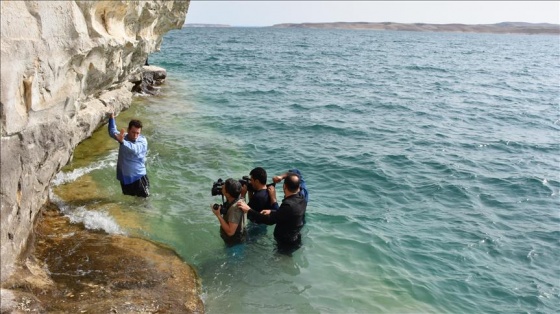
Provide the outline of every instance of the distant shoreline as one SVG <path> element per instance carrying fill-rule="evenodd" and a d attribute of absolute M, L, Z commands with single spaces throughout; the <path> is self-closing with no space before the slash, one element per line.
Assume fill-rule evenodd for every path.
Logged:
<path fill-rule="evenodd" d="M 186 23 L 188 24 L 184 24 L 183 27 L 188 28 L 227 28 L 232 27 L 231 25 L 223 24 L 209 24 L 191 23 Z"/>
<path fill-rule="evenodd" d="M 275 24 L 271 26 L 262 26 L 262 28 L 297 28 L 320 29 L 336 29 L 359 30 L 375 30 L 433 32 L 450 32 L 473 33 L 522 34 L 533 34 L 560 35 L 560 24 L 540 23 L 512 22 L 504 22 L 493 24 L 461 24 L 457 23 L 449 24 L 407 23 L 403 23 L 383 22 L 379 23 L 367 22 L 330 22 L 326 23 L 289 23 Z M 224 24 L 185 24 L 184 27 L 238 27 Z"/>
<path fill-rule="evenodd" d="M 366 30 L 381 30 L 404 31 L 435 32 L 460 32 L 483 33 L 507 33 L 530 34 L 547 34 L 560 35 L 560 24 L 556 24 L 538 23 L 540 24 L 517 22 L 505 22 L 493 24 L 478 24 L 474 25 L 460 24 L 438 24 L 416 23 L 400 23 L 386 22 L 380 23 L 358 22 L 336 22 L 334 23 L 311 23 L 289 24 L 278 24 L 271 26 L 275 28 L 305 28 L 328 29 L 343 29 Z"/>

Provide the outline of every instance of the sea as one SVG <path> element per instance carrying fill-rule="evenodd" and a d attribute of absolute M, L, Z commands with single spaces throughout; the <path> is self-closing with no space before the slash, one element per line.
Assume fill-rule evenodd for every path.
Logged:
<path fill-rule="evenodd" d="M 192 265 L 200 279 L 201 295 L 207 313 L 558 313 L 560 306 L 560 43 L 558 35 L 531 35 L 230 27 L 226 28 L 185 28 L 165 34 L 159 51 L 149 56 L 149 64 L 167 69 L 167 78 L 157 96 L 135 96 L 131 107 L 117 116 L 117 127 L 125 127 L 132 117 L 142 120 L 149 147 L 147 166 L 152 195 L 146 199 L 123 196 L 115 172 L 118 144 L 110 138 L 104 125 L 75 149 L 73 160 L 54 179 L 50 196 L 72 221 L 93 229 L 152 240 L 173 248 L 186 263 Z M 246 243 L 227 248 L 219 235 L 219 223 L 209 207 L 222 199 L 210 193 L 217 179 L 240 179 L 256 167 L 264 167 L 269 179 L 292 168 L 300 169 L 310 191 L 302 247 L 289 255 L 276 250 L 272 225 L 263 232 L 251 233 Z"/>

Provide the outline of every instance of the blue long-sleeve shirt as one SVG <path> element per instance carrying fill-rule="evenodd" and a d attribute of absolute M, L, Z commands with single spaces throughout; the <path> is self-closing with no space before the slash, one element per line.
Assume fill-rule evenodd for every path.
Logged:
<path fill-rule="evenodd" d="M 128 138 L 128 134 L 126 134 L 123 141 L 120 145 L 119 149 L 117 167 L 117 179 L 124 184 L 129 184 L 139 180 L 142 176 L 146 175 L 146 169 L 145 165 L 148 146 L 146 138 L 141 133 L 136 141 L 130 141 Z M 117 141 L 117 134 L 121 133 L 117 129 L 116 123 L 114 118 L 109 118 L 108 129 L 109 135 Z"/>
<path fill-rule="evenodd" d="M 300 179 L 300 190 L 299 194 L 303 197 L 307 203 L 309 199 L 309 195 L 303 175 L 302 175 L 300 170 L 296 168 L 294 168 L 287 171 L 290 172 L 298 174 L 298 175 Z M 275 202 L 271 207 L 272 210 L 278 210 L 279 206 L 277 202 Z"/>
<path fill-rule="evenodd" d="M 300 170 L 296 168 L 290 170 L 287 172 L 290 172 L 298 174 L 300 178 L 300 190 L 299 194 L 301 194 L 304 198 L 307 203 L 309 199 L 309 196 L 308 189 L 307 189 L 305 181 L 302 174 Z"/>

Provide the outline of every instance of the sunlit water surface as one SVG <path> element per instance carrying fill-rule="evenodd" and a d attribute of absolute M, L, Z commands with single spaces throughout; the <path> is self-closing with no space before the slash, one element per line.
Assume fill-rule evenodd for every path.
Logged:
<path fill-rule="evenodd" d="M 147 238 L 171 245 L 186 262 L 194 266 L 201 278 L 207 313 L 401 313 L 405 312 L 468 313 L 555 313 L 560 303 L 559 120 L 560 43 L 556 36 L 544 36 L 243 28 L 183 29 L 166 34 L 160 53 L 150 56 L 149 63 L 166 68 L 169 76 L 159 97 L 137 97 L 131 109 L 118 116 L 118 125 L 124 128 L 131 117 L 141 118 L 149 142 L 148 169 L 153 195 L 146 200 L 123 196 L 115 176 L 117 144 L 108 137 L 105 126 L 77 148 L 73 161 L 56 179 L 53 196 L 71 219 L 92 228 Z M 253 236 L 247 244 L 227 249 L 219 236 L 218 223 L 208 206 L 220 200 L 209 193 L 213 182 L 219 178 L 240 178 L 256 166 L 264 166 L 272 176 L 297 166 L 307 179 L 310 195 L 302 248 L 289 257 L 275 252 L 271 226 L 264 235 Z"/>

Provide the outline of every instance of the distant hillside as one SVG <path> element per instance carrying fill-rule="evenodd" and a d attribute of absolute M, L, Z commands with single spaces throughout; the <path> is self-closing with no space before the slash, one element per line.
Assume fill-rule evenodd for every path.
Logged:
<path fill-rule="evenodd" d="M 186 23 L 188 24 L 184 24 L 183 27 L 187 27 L 200 28 L 207 27 L 224 28 L 231 27 L 231 25 L 223 24 L 204 24 Z"/>
<path fill-rule="evenodd" d="M 297 24 L 289 23 L 272 25 L 275 28 L 302 28 L 325 29 L 342 29 L 365 30 L 381 30 L 404 31 L 435 32 L 457 32 L 480 33 L 503 33 L 532 34 L 543 34 L 560 35 L 560 24 L 538 23 L 510 22 L 505 22 L 494 24 L 479 24 L 475 25 L 461 24 L 437 24 L 415 23 L 402 23 L 384 22 L 380 23 L 362 22 L 333 22 L 331 23 L 301 23 Z"/>

